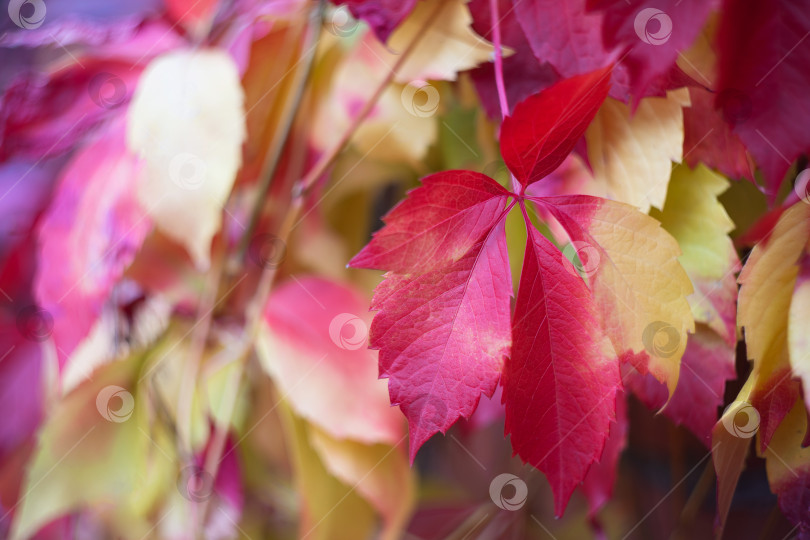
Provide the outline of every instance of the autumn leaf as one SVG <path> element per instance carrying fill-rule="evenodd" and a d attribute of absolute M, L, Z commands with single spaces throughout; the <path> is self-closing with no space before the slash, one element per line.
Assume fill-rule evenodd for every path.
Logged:
<path fill-rule="evenodd" d="M 620 383 L 618 364 L 610 342 L 601 331 L 598 313 L 592 304 L 590 292 L 582 278 L 566 269 L 560 252 L 532 227 L 529 234 L 514 314 L 512 352 L 505 366 L 503 400 L 506 405 L 505 433 L 510 434 L 514 453 L 546 474 L 555 493 L 555 515 L 561 515 L 575 487 L 583 481 L 590 465 L 601 457 L 611 421 L 615 420 L 616 390 Z"/>
<path fill-rule="evenodd" d="M 487 176 L 462 170 L 432 174 L 385 218 L 385 225 L 350 264 L 388 270 L 385 281 L 377 288 L 371 307 L 378 312 L 371 326 L 371 346 L 380 349 L 380 376 L 388 378 L 391 402 L 399 405 L 409 421 L 411 461 L 422 444 L 436 432 L 444 432 L 461 417 L 470 418 L 482 395 L 490 397 L 501 377 L 506 415 L 506 433 L 510 435 L 514 454 L 546 473 L 554 491 L 556 514 L 561 515 L 576 485 L 583 481 L 590 466 L 601 457 L 615 413 L 615 394 L 621 387 L 617 351 L 639 352 L 639 366 L 667 384 L 670 394 L 675 387 L 686 332 L 695 330 L 686 297 L 693 289 L 677 260 L 678 246 L 657 221 L 626 205 L 588 196 L 530 198 L 555 218 L 575 241 L 592 243 L 596 252 L 604 258 L 601 273 L 585 281 L 570 256 L 564 255 L 536 230 L 525 209 L 524 188 L 557 168 L 576 144 L 607 94 L 609 68 L 562 81 L 519 104 L 502 125 L 501 146 L 506 164 L 522 187 L 519 194 L 508 193 Z M 504 230 L 506 212 L 516 204 L 520 204 L 528 237 L 514 314 L 510 314 L 511 274 Z M 663 319 L 669 321 L 676 338 L 664 354 L 655 354 Z"/>
<path fill-rule="evenodd" d="M 784 212 L 768 238 L 753 249 L 739 277 L 740 289 L 738 304 L 738 325 L 744 329 L 747 354 L 753 365 L 751 377 L 755 382 L 751 392 L 751 403 L 757 410 L 761 418 L 759 433 L 759 447 L 761 451 L 767 447 L 774 432 L 799 395 L 798 385 L 791 379 L 793 359 L 789 356 L 788 332 L 789 312 L 799 269 L 797 264 L 807 243 L 810 218 L 810 205 L 799 202 Z M 797 368 L 801 371 L 801 364 L 797 363 Z"/>
<path fill-rule="evenodd" d="M 682 252 L 679 260 L 689 276 L 695 289 L 689 300 L 695 320 L 707 324 L 725 340 L 732 349 L 737 341 L 736 326 L 736 296 L 737 288 L 735 276 L 741 266 L 735 248 L 728 235 L 734 228 L 734 224 L 717 198 L 730 186 L 727 180 L 700 165 L 693 170 L 681 164 L 672 171 L 666 199 L 662 211 L 652 210 L 650 215 L 661 221 L 662 225 L 676 240 Z"/>
<path fill-rule="evenodd" d="M 137 190 L 142 181 L 142 168 L 125 147 L 123 126 L 121 121 L 106 137 L 92 141 L 73 158 L 63 173 L 56 196 L 39 226 L 39 267 L 35 277 L 34 290 L 40 306 L 52 320 L 54 340 L 59 352 L 60 365 L 64 365 L 72 353 L 87 336 L 95 324 L 112 289 L 136 255 L 152 225 L 152 220 L 137 200 Z"/>
<path fill-rule="evenodd" d="M 265 323 L 257 345 L 261 363 L 297 414 L 318 426 L 335 439 L 349 439 L 365 443 L 396 443 L 402 438 L 401 418 L 388 406 L 384 383 L 377 380 L 376 366 L 377 354 L 367 349 L 368 322 L 367 302 L 356 290 L 321 278 L 297 278 L 278 288 L 270 298 L 264 313 Z"/>
<path fill-rule="evenodd" d="M 728 0 L 723 3 L 723 17 L 718 30 L 718 80 L 715 96 L 715 106 L 755 159 L 764 176 L 769 193 L 774 198 L 792 162 L 810 147 L 810 136 L 803 126 L 810 122 L 810 112 L 805 91 L 809 81 L 805 67 L 810 61 L 810 51 L 805 42 L 810 31 L 810 12 L 792 2 L 783 0 L 751 6 L 743 0 Z"/>
<path fill-rule="evenodd" d="M 202 49 L 195 51 L 177 51 L 158 57 L 148 66 L 139 82 L 128 114 L 127 137 L 128 147 L 145 161 L 146 177 L 138 189 L 138 199 L 164 233 L 185 246 L 198 268 L 205 269 L 209 264 L 211 240 L 220 228 L 222 208 L 229 194 L 241 162 L 241 147 L 245 134 L 243 103 L 243 95 L 236 66 L 231 58 L 222 51 Z"/>
<path fill-rule="evenodd" d="M 587 260 L 579 260 L 577 268 L 588 277 L 606 331 L 619 355 L 631 352 L 636 356 L 635 367 L 644 373 L 648 371 L 658 380 L 666 385 L 671 396 L 677 386 L 680 359 L 686 346 L 687 332 L 694 332 L 694 322 L 686 297 L 694 290 L 677 257 L 681 254 L 677 242 L 661 227 L 659 222 L 625 204 L 588 196 L 559 196 L 534 199 L 559 222 L 574 242 L 573 250 Z"/>
<path fill-rule="evenodd" d="M 683 107 L 689 104 L 687 90 L 668 92 L 667 97 L 650 97 L 641 100 L 634 112 L 631 107 L 611 98 L 607 99 L 586 132 L 587 154 L 596 182 L 603 192 L 596 191 L 591 193 L 634 205 L 646 213 L 650 207 L 662 208 L 666 195 L 673 162 L 680 162 L 683 154 Z"/>
<path fill-rule="evenodd" d="M 563 80 L 535 95 L 528 98 L 516 106 L 512 115 L 505 119 L 501 128 L 501 153 L 506 164 L 524 186 L 540 180 L 558 167 L 570 153 L 604 101 L 609 87 L 610 66 L 587 74 Z"/>

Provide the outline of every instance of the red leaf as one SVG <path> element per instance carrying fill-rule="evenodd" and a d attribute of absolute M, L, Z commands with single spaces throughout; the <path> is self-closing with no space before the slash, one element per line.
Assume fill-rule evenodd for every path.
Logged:
<path fill-rule="evenodd" d="M 719 335 L 705 327 L 699 326 L 697 332 L 689 337 L 681 364 L 682 368 L 677 388 L 667 404 L 668 392 L 666 387 L 650 375 L 630 374 L 624 379 L 625 384 L 649 409 L 657 411 L 666 405 L 662 413 L 669 418 L 677 425 L 683 425 L 708 447 L 711 447 L 711 432 L 718 420 L 718 408 L 723 404 L 726 381 L 735 378 L 735 346 L 729 346 Z"/>
<path fill-rule="evenodd" d="M 392 404 L 398 404 L 408 420 L 410 429 L 410 457 L 412 462 L 420 446 L 436 432 L 445 432 L 460 417 L 469 418 L 476 408 L 481 395 L 491 396 L 497 384 L 503 361 L 510 348 L 510 301 L 512 286 L 506 246 L 504 222 L 500 221 L 477 242 L 463 257 L 449 265 L 417 276 L 389 275 L 376 291 L 372 308 L 380 311 L 373 320 L 370 335 L 371 346 L 380 349 L 380 376 L 389 379 L 389 392 Z"/>
<path fill-rule="evenodd" d="M 597 71 L 563 80 L 518 104 L 513 114 L 504 120 L 501 130 L 500 145 L 504 161 L 520 182 L 526 186 L 541 179 L 556 169 L 570 153 L 592 120 L 607 95 L 610 81 L 611 66 Z"/>
<path fill-rule="evenodd" d="M 609 435 L 599 462 L 592 465 L 582 485 L 582 490 L 588 502 L 589 510 L 589 515 L 593 520 L 597 513 L 608 501 L 612 495 L 621 454 L 626 445 L 629 428 L 629 420 L 627 416 L 627 406 L 626 397 L 623 392 L 618 392 L 616 399 L 616 422 L 611 424 Z"/>
<path fill-rule="evenodd" d="M 697 88 L 690 88 L 691 107 L 683 107 L 684 135 L 684 159 L 690 167 L 696 167 L 699 163 L 703 163 L 730 178 L 735 179 L 746 178 L 753 181 L 753 170 L 745 148 L 737 135 L 733 133 L 728 125 L 714 108 L 713 94 L 706 90 Z"/>
<path fill-rule="evenodd" d="M 807 68 L 810 63 L 810 12 L 804 4 L 784 0 L 762 3 L 753 3 L 743 0 L 726 0 L 724 4 L 724 15 L 718 34 L 719 62 L 718 85 L 715 104 L 754 157 L 764 176 L 771 193 L 775 194 L 791 164 L 800 154 L 810 149 L 810 132 L 806 127 L 810 122 L 810 97 L 807 90 L 810 85 L 810 73 Z"/>
<path fill-rule="evenodd" d="M 556 516 L 561 516 L 575 487 L 584 479 L 589 468 L 602 454 L 611 421 L 615 418 L 616 392 L 620 384 L 618 365 L 609 341 L 601 331 L 600 320 L 587 287 L 582 279 L 567 270 L 562 261 L 564 256 L 534 228 L 530 228 L 514 316 L 512 353 L 505 367 L 503 379 L 506 414 L 505 432 L 510 434 L 514 453 L 546 474 L 554 492 Z"/>
<path fill-rule="evenodd" d="M 423 179 L 423 185 L 409 193 L 408 198 L 395 207 L 385 218 L 386 226 L 375 234 L 371 242 L 351 260 L 350 267 L 382 269 L 404 274 L 417 272 L 423 273 L 460 259 L 491 229 L 502 215 L 509 193 L 492 179 L 480 173 L 468 171 L 446 171 L 431 175 Z"/>
<path fill-rule="evenodd" d="M 582 74 L 604 67 L 611 61 L 609 52 L 603 45 L 601 32 L 602 18 L 601 14 L 586 13 L 585 0 L 522 0 L 514 5 L 517 18 L 525 33 L 538 60 L 548 62 L 565 78 Z"/>
<path fill-rule="evenodd" d="M 606 47 L 623 49 L 627 52 L 622 56 L 621 64 L 627 68 L 632 94 L 639 98 L 644 96 L 652 83 L 669 72 L 676 60 L 680 51 L 689 47 L 698 35 L 716 1 L 705 0 L 588 0 L 588 8 L 604 12 L 603 36 Z"/>

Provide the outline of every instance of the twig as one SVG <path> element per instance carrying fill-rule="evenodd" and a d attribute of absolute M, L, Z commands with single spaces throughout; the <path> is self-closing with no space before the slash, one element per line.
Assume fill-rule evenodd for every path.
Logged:
<path fill-rule="evenodd" d="M 278 132 L 277 139 L 264 160 L 260 175 L 256 198 L 247 227 L 240 241 L 237 251 L 237 261 L 243 264 L 252 237 L 258 225 L 271 184 L 280 163 L 283 150 L 286 146 L 296 117 L 304 95 L 307 82 L 310 78 L 314 64 L 315 54 L 317 48 L 325 1 L 320 0 L 317 7 L 313 9 L 309 19 L 306 38 L 303 44 L 304 64 L 301 69 L 296 70 L 296 79 L 291 88 L 291 103 L 286 108 L 280 123 L 281 127 Z"/>

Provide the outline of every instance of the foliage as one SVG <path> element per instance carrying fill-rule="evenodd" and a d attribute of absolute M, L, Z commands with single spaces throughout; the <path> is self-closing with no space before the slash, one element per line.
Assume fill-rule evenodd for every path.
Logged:
<path fill-rule="evenodd" d="M 810 453 L 806 403 L 810 403 L 810 202 L 808 65 L 810 13 L 802 3 L 680 0 L 233 0 L 125 0 L 105 6 L 88 0 L 12 0 L 0 36 L 0 377 L 0 401 L 7 412 L 0 435 L 0 536 L 15 538 L 380 538 L 648 536 L 791 535 L 810 538 Z M 753 507 L 733 495 L 766 478 L 772 494 L 756 487 Z M 648 461 L 666 473 L 663 485 L 642 469 Z M 716 505 L 705 503 L 716 475 Z"/>

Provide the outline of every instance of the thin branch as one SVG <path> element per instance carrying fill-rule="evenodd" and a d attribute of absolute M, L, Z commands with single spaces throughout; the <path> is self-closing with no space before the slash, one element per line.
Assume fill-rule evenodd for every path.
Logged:
<path fill-rule="evenodd" d="M 285 113 L 280 122 L 281 127 L 278 132 L 277 139 L 265 158 L 260 175 L 256 198 L 247 227 L 241 238 L 237 253 L 237 261 L 244 262 L 251 239 L 258 225 L 271 184 L 280 163 L 283 150 L 286 146 L 296 117 L 301 105 L 307 84 L 311 77 L 316 51 L 318 46 L 325 0 L 320 0 L 310 15 L 303 47 L 303 66 L 296 71 L 296 79 L 291 86 L 291 103 L 285 107 Z"/>

